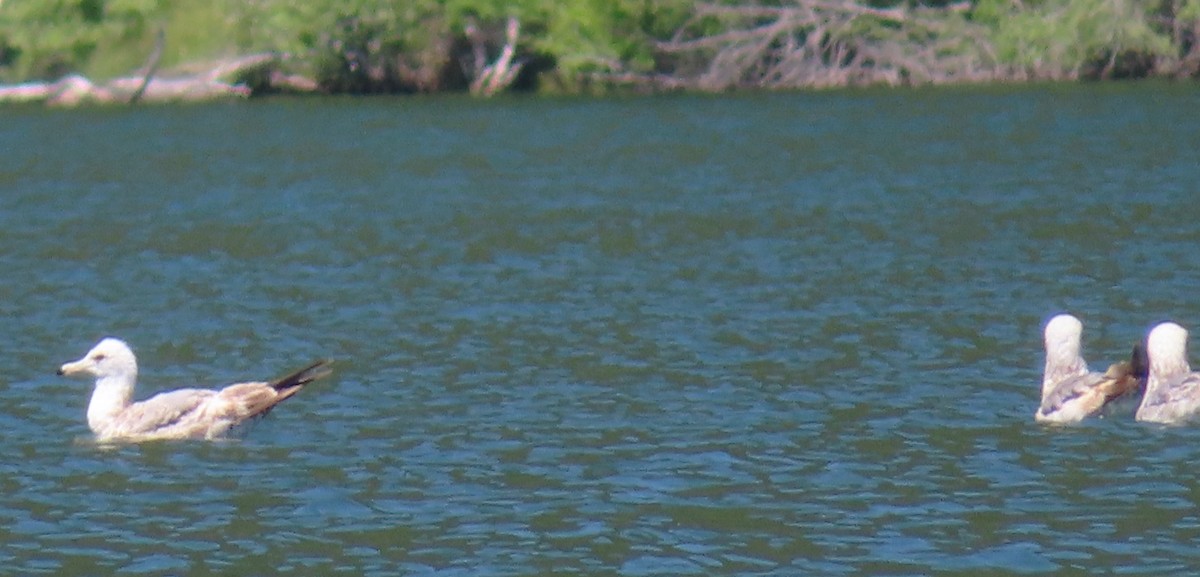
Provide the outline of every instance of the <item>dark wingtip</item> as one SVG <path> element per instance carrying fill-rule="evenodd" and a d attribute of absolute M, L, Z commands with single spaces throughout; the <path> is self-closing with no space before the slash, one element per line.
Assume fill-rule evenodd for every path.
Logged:
<path fill-rule="evenodd" d="M 331 359 L 321 359 L 299 370 L 271 382 L 270 386 L 277 390 L 282 390 L 302 386 L 329 375 L 333 372 L 330 366 L 333 362 Z"/>
<path fill-rule="evenodd" d="M 1139 379 L 1147 379 L 1149 371 L 1149 361 L 1147 352 L 1144 343 L 1139 342 L 1134 345 L 1130 360 L 1131 366 L 1131 373 Z"/>

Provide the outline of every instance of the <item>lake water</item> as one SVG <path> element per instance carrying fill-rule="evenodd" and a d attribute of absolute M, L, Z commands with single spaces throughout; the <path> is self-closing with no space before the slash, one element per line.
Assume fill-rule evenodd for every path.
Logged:
<path fill-rule="evenodd" d="M 193 106 L 69 110 L 6 108 L 0 127 L 0 496 L 0 566 L 18 575 L 841 575 L 1190 574 L 1200 567 L 1200 426 L 1160 427 L 1133 422 L 1133 403 L 1074 427 L 1035 425 L 1042 359 L 1040 327 L 1054 312 L 1072 311 L 1085 321 L 1085 355 L 1098 370 L 1123 357 L 1153 322 L 1169 319 L 1200 328 L 1200 94 L 1192 84 L 1124 84 L 586 100 L 296 99 Z M 281 406 L 240 440 L 101 447 L 91 442 L 84 415 L 91 384 L 53 375 L 107 334 L 129 340 L 140 357 L 142 397 L 168 388 L 274 377 L 318 357 L 334 358 L 336 374 Z"/>

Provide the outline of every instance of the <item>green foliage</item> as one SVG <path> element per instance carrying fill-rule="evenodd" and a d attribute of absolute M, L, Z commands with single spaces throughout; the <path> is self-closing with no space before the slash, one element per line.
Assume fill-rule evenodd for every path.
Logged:
<path fill-rule="evenodd" d="M 728 23 L 719 18 L 693 19 L 699 0 L 3 0 L 0 4 L 0 82 L 51 79 L 75 71 L 96 79 L 131 73 L 144 64 L 159 29 L 165 32 L 164 70 L 181 63 L 263 51 L 283 53 L 289 66 L 318 80 L 331 90 L 347 91 L 464 89 L 479 39 L 486 43 L 485 59 L 494 59 L 503 43 L 505 19 L 516 16 L 522 27 L 516 56 L 530 70 L 551 74 L 558 86 L 576 90 L 592 73 L 668 73 L 676 63 L 661 54 L 655 45 L 686 25 L 689 33 L 719 34 Z M 1200 0 L 1067 0 L 973 0 L 970 19 L 986 28 L 997 57 L 1010 66 L 1044 78 L 1070 76 L 1130 53 L 1152 59 L 1184 52 L 1167 33 L 1172 16 L 1194 30 L 1200 19 Z M 858 0 L 868 6 L 941 6 L 952 0 Z M 791 6 L 806 0 L 710 0 L 717 5 Z M 979 45 L 979 38 L 964 35 L 963 45 Z M 929 39 L 915 37 L 904 40 L 918 46 Z M 880 31 L 867 28 L 860 33 L 869 36 Z M 939 33 L 945 37 L 957 28 L 951 27 Z"/>
<path fill-rule="evenodd" d="M 8 67 L 16 69 L 8 77 L 24 78 L 29 77 L 57 76 L 69 68 L 72 60 L 87 58 L 97 45 L 100 34 L 99 26 L 90 20 L 95 17 L 95 6 L 88 6 L 84 9 L 77 3 L 64 0 L 9 0 L 0 12 L 0 42 L 6 47 L 5 51 L 14 56 L 7 59 L 10 63 Z"/>
<path fill-rule="evenodd" d="M 346 88 L 401 72 L 379 72 L 385 61 L 401 58 L 400 69 L 449 65 L 452 50 L 461 49 L 469 23 L 489 31 L 494 41 L 508 16 L 516 16 L 521 23 L 520 55 L 553 62 L 560 76 L 571 77 L 594 71 L 651 71 L 655 65 L 651 38 L 667 35 L 685 19 L 692 4 L 691 0 L 308 0 L 8 0 L 0 5 L 0 78 L 11 81 L 33 78 L 53 78 L 72 71 L 100 78 L 129 73 L 141 66 L 152 48 L 154 35 L 160 27 L 167 33 L 163 65 L 257 51 L 277 51 L 307 63 L 308 71 Z M 344 72 L 351 77 L 337 79 Z"/>
<path fill-rule="evenodd" d="M 443 89 L 451 65 L 454 33 L 439 12 L 431 10 L 431 6 L 412 2 L 401 11 L 381 5 L 369 9 L 340 13 L 336 22 L 327 31 L 312 31 L 307 36 L 315 41 L 312 48 L 316 77 L 319 83 L 336 92 L 396 92 L 431 91 Z"/>
<path fill-rule="evenodd" d="M 569 77 L 583 72 L 620 70 L 626 67 L 642 71 L 651 69 L 653 65 L 652 52 L 648 50 L 647 29 L 655 25 L 654 8 L 672 8 L 671 3 L 679 6 L 679 2 L 651 2 L 592 0 L 577 0 L 570 2 L 559 2 L 544 0 L 531 8 L 533 19 L 543 23 L 545 30 L 533 43 L 536 49 L 555 58 L 561 74 Z"/>
<path fill-rule="evenodd" d="M 654 64 L 651 36 L 669 34 L 686 16 L 691 0 L 417 0 L 403 3 L 383 0 L 315 1 L 300 3 L 281 0 L 255 1 L 243 21 L 256 23 L 254 31 L 245 35 L 259 39 L 258 47 L 309 55 L 319 80 L 334 90 L 423 90 L 440 88 L 420 70 L 436 69 L 446 76 L 440 86 L 462 87 L 465 81 L 455 77 L 467 46 L 466 29 L 472 25 L 485 32 L 493 58 L 501 42 L 504 20 L 514 16 L 521 22 L 519 57 L 552 62 L 559 78 L 574 78 L 593 71 L 653 70 Z"/>
<path fill-rule="evenodd" d="M 1181 21 L 1187 21 L 1191 22 L 1200 21 L 1200 0 L 1182 0 L 1175 18 Z"/>
<path fill-rule="evenodd" d="M 73 71 L 99 79 L 130 73 L 144 64 L 153 49 L 155 35 L 160 28 L 166 32 L 167 42 L 163 63 L 167 65 L 210 56 L 229 49 L 226 31 L 232 25 L 228 10 L 239 3 L 233 0 L 6 0 L 0 7 L 0 53 L 11 54 L 10 58 L 0 58 L 0 79 L 11 82 L 32 79 L 53 79 Z"/>
<path fill-rule="evenodd" d="M 1155 30 L 1145 14 L 1146 2 L 1135 0 L 1047 0 L 1027 3 L 1024 8 L 1008 0 L 978 0 L 973 13 L 975 19 L 994 28 L 993 40 L 1001 60 L 1038 76 L 1054 77 L 1073 76 L 1090 67 L 1124 54 L 1137 54 L 1152 57 L 1166 56 L 1174 51 L 1169 37 Z"/>

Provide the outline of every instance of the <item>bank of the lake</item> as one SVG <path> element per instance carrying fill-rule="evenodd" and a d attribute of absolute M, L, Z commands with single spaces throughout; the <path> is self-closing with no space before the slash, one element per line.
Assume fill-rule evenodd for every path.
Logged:
<path fill-rule="evenodd" d="M 120 3 L 90 0 L 76 3 L 15 2 L 0 9 L 0 84 L 0 102 L 36 100 L 56 104 L 197 100 L 288 92 L 335 94 L 467 93 L 487 97 L 502 93 L 583 94 L 746 91 L 1153 78 L 1184 79 L 1200 76 L 1200 0 L 1155 3 L 1084 0 L 1029 4 L 997 0 L 857 3 L 814 0 L 704 3 L 691 0 L 588 0 L 499 2 L 495 0 L 333 1 L 235 0 Z M 229 66 L 250 60 L 254 66 Z"/>

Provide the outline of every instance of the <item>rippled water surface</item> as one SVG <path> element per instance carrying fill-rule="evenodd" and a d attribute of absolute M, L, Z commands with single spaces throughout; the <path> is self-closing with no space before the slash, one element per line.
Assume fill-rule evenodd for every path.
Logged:
<path fill-rule="evenodd" d="M 1200 96 L 1190 84 L 1064 87 L 608 100 L 290 100 L 207 106 L 59 111 L 8 109 L 0 126 L 0 322 L 0 567 L 19 575 L 830 575 L 1189 574 L 1200 566 L 1200 426 L 1152 427 L 1132 421 L 1132 403 L 1076 427 L 1033 424 L 1041 371 L 1040 325 L 1055 311 L 1072 311 L 1085 321 L 1085 353 L 1096 369 L 1122 357 L 1153 322 L 1169 318 L 1200 328 Z M 336 374 L 283 405 L 240 440 L 99 447 L 90 441 L 84 415 L 90 384 L 53 376 L 106 334 L 128 339 L 141 360 L 141 397 L 168 388 L 275 376 L 317 357 L 336 358 Z"/>

